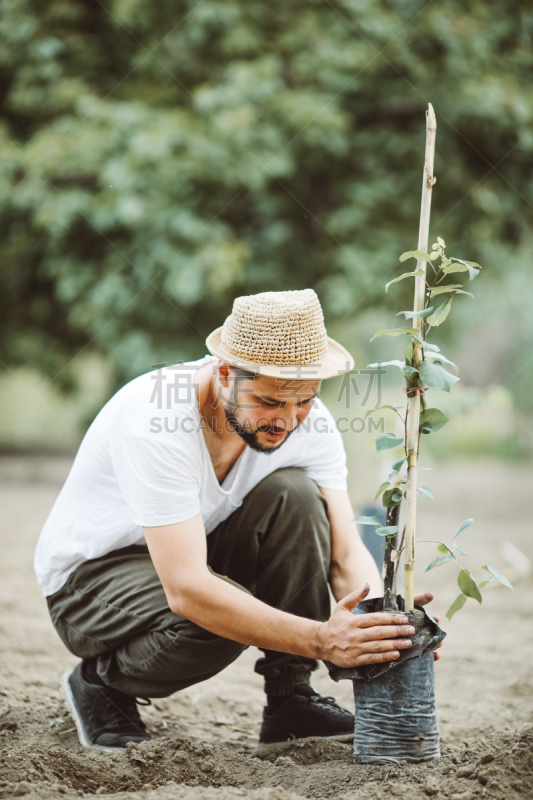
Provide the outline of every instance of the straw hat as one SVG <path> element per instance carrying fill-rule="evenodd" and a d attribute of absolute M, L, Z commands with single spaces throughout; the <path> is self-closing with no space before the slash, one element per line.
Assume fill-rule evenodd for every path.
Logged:
<path fill-rule="evenodd" d="M 226 363 L 263 375 L 294 380 L 313 380 L 333 377 L 353 369 L 354 362 L 347 350 L 327 336 L 320 302 L 314 290 L 307 289 L 299 291 L 268 292 L 235 298 L 232 313 L 226 320 L 223 326 L 212 332 L 205 342 L 209 352 Z"/>

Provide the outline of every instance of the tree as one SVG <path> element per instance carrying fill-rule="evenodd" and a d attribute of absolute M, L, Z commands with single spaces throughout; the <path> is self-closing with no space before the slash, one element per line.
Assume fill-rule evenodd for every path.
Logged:
<path fill-rule="evenodd" d="M 397 264 L 397 253 L 410 247 L 418 213 L 419 156 L 427 97 L 439 115 L 438 199 L 432 215 L 436 228 L 473 258 L 484 263 L 496 283 L 505 271 L 505 260 L 493 253 L 511 253 L 527 244 L 529 173 L 533 159 L 532 108 L 528 93 L 533 19 L 522 5 L 497 2 L 464 7 L 452 0 L 430 5 L 402 0 L 348 0 L 332 5 L 326 0 L 293 3 L 219 0 L 150 3 L 146 0 L 54 0 L 3 0 L 0 21 L 0 174 L 2 203 L 0 209 L 1 360 L 8 365 L 33 364 L 55 376 L 83 347 L 101 352 L 115 361 L 118 381 L 147 370 L 152 363 L 203 355 L 205 336 L 225 319 L 235 295 L 279 288 L 316 288 L 330 321 L 381 301 L 381 285 Z"/>

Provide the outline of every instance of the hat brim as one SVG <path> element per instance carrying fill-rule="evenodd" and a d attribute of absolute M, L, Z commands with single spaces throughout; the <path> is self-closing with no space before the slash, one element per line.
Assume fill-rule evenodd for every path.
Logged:
<path fill-rule="evenodd" d="M 353 369 L 354 363 L 353 359 L 346 349 L 333 339 L 327 337 L 328 347 L 326 355 L 318 362 L 314 364 L 298 365 L 271 365 L 257 364 L 237 358 L 226 349 L 221 339 L 223 329 L 220 327 L 209 335 L 206 341 L 206 345 L 210 353 L 224 362 L 237 367 L 262 375 L 290 380 L 319 380 L 331 378 L 346 373 Z"/>

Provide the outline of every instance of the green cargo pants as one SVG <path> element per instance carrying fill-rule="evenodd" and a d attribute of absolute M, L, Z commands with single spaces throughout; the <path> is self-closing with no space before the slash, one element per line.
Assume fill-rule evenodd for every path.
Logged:
<path fill-rule="evenodd" d="M 106 684 L 133 696 L 164 697 L 215 675 L 236 659 L 247 646 L 213 634 L 171 611 L 147 548 L 139 544 L 112 552 L 103 557 L 85 562 L 72 573 L 63 587 L 47 599 L 52 621 L 60 637 L 72 654 L 84 659 L 95 658 L 97 671 Z M 331 614 L 328 585 L 331 545 L 326 502 L 313 481 L 299 468 L 284 468 L 269 475 L 248 494 L 240 507 L 207 536 L 208 565 L 214 573 L 237 585 L 269 605 L 296 615 L 323 621 Z M 265 691 L 272 695 L 288 695 L 294 684 L 307 682 L 318 663 L 312 659 L 265 650 L 254 669 L 265 678 Z"/>

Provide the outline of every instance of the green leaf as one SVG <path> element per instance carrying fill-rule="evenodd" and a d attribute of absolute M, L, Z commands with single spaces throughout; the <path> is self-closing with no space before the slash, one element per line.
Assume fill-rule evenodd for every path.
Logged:
<path fill-rule="evenodd" d="M 396 413 L 399 408 L 403 408 L 403 406 L 384 405 L 379 407 L 380 408 L 369 409 L 365 414 L 364 420 L 365 419 L 370 415 L 378 411 L 380 411 L 386 409 L 394 411 Z"/>
<path fill-rule="evenodd" d="M 488 572 L 501 583 L 509 588 L 514 591 L 513 587 L 506 577 L 496 569 L 487 565 L 481 567 Z"/>
<path fill-rule="evenodd" d="M 420 413 L 420 432 L 427 434 L 439 430 L 450 420 L 443 412 L 436 408 L 428 408 Z"/>
<path fill-rule="evenodd" d="M 479 273 L 482 268 L 477 262 L 466 261 L 456 258 L 452 258 L 452 261 L 461 264 L 465 266 L 469 269 L 470 280 L 473 280 Z"/>
<path fill-rule="evenodd" d="M 386 433 L 381 435 L 376 438 L 376 447 L 377 453 L 387 449 L 391 449 L 397 446 L 403 442 L 405 438 L 396 436 L 391 433 Z"/>
<path fill-rule="evenodd" d="M 367 368 L 377 369 L 378 368 L 388 366 L 390 365 L 397 366 L 403 370 L 405 363 L 399 360 L 392 360 L 387 362 L 378 362 L 368 365 Z"/>
<path fill-rule="evenodd" d="M 414 311 L 401 311 L 396 314 L 396 316 L 404 315 L 406 319 L 420 318 L 424 318 L 430 315 L 433 310 L 433 306 L 418 312 Z"/>
<path fill-rule="evenodd" d="M 416 374 L 418 374 L 418 369 L 415 368 L 411 366 L 404 366 L 403 371 L 406 376 L 411 377 Z"/>
<path fill-rule="evenodd" d="M 375 516 L 359 516 L 354 519 L 357 523 L 364 525 L 371 524 L 377 527 L 381 527 L 381 521 Z"/>
<path fill-rule="evenodd" d="M 410 366 L 412 362 L 412 343 L 410 343 L 405 350 L 405 361 L 406 365 Z"/>
<path fill-rule="evenodd" d="M 437 547 L 437 551 L 442 554 L 445 554 L 451 552 L 449 548 L 444 544 L 443 543 L 439 543 Z"/>
<path fill-rule="evenodd" d="M 443 237 L 438 236 L 437 238 L 437 242 L 440 247 L 445 248 L 446 246 L 445 241 L 441 238 Z"/>
<path fill-rule="evenodd" d="M 387 508 L 394 507 L 400 504 L 402 499 L 402 494 L 401 490 L 395 487 L 384 492 L 383 497 L 383 506 Z"/>
<path fill-rule="evenodd" d="M 388 480 L 387 482 L 382 483 L 377 491 L 377 492 L 374 499 L 377 499 L 384 490 L 385 489 L 390 485 Z"/>
<path fill-rule="evenodd" d="M 448 315 L 451 309 L 452 300 L 454 295 L 452 294 L 445 303 L 440 306 L 435 313 L 435 314 L 428 318 L 427 322 L 430 327 L 437 327 L 444 322 Z"/>
<path fill-rule="evenodd" d="M 437 562 L 435 566 L 440 566 L 440 565 L 450 561 L 456 560 L 454 555 L 451 551 L 447 551 L 449 552 L 444 555 L 443 555 L 437 559 Z"/>
<path fill-rule="evenodd" d="M 469 597 L 476 600 L 480 603 L 482 602 L 482 597 L 477 583 L 471 574 L 468 569 L 462 569 L 458 576 L 458 584 L 463 593 Z"/>
<path fill-rule="evenodd" d="M 459 545 L 455 544 L 453 546 L 455 550 L 457 550 L 461 555 L 465 556 L 467 555 L 466 553 Z"/>
<path fill-rule="evenodd" d="M 474 524 L 474 520 L 475 519 L 471 518 L 463 522 L 458 528 L 453 537 L 454 540 L 462 533 L 470 528 Z"/>
<path fill-rule="evenodd" d="M 424 275 L 425 273 L 423 269 L 419 269 L 410 273 L 405 273 L 389 282 L 385 286 L 385 291 L 388 292 L 388 287 L 393 284 L 403 280 L 404 279 L 410 277 L 415 277 Z"/>
<path fill-rule="evenodd" d="M 393 479 L 399 472 L 403 464 L 407 459 L 408 458 L 404 457 L 399 460 L 393 463 L 392 466 L 392 470 L 388 478 L 389 481 Z"/>
<path fill-rule="evenodd" d="M 441 349 L 436 345 L 425 340 L 420 338 L 419 335 L 415 336 L 413 334 L 413 338 L 422 346 L 424 353 L 429 352 L 427 351 L 439 353 Z"/>
<path fill-rule="evenodd" d="M 453 553 L 449 552 L 446 554 L 436 558 L 429 564 L 425 571 L 426 572 L 430 571 L 435 568 L 449 561 L 455 560 Z"/>
<path fill-rule="evenodd" d="M 423 341 L 422 340 L 422 344 L 424 352 L 428 351 L 439 352 L 440 352 L 440 348 L 436 345 L 429 342 Z"/>
<path fill-rule="evenodd" d="M 436 353 L 430 352 L 425 354 L 425 357 L 439 362 L 448 364 L 452 366 L 455 370 L 457 375 L 458 371 L 458 368 L 456 364 L 441 354 L 440 352 Z"/>
<path fill-rule="evenodd" d="M 426 487 L 419 487 L 418 491 L 422 496 L 427 498 L 430 499 L 434 499 L 434 494 L 432 490 L 430 488 Z"/>
<path fill-rule="evenodd" d="M 480 583 L 479 584 L 479 588 L 481 589 L 485 587 L 486 585 L 490 584 L 493 580 L 493 579 L 492 575 L 489 575 L 488 578 Z"/>
<path fill-rule="evenodd" d="M 430 258 L 429 254 L 424 251 L 420 250 L 415 250 L 413 251 L 408 251 L 403 253 L 399 258 L 400 262 L 403 262 L 410 258 L 414 258 L 418 260 L 423 260 L 429 262 Z"/>
<path fill-rule="evenodd" d="M 376 534 L 383 536 L 395 535 L 398 531 L 398 526 L 388 526 L 384 527 L 376 528 Z"/>
<path fill-rule="evenodd" d="M 455 289 L 461 289 L 463 285 L 459 284 L 450 284 L 446 285 L 433 287 L 430 290 L 432 299 L 435 296 L 449 292 Z"/>
<path fill-rule="evenodd" d="M 434 316 L 436 316 L 440 314 L 443 310 L 445 306 L 448 301 L 447 300 L 439 306 L 435 312 Z"/>
<path fill-rule="evenodd" d="M 394 336 L 398 336 L 403 334 L 414 335 L 418 335 L 419 333 L 418 329 L 407 327 L 400 327 L 400 328 L 389 330 L 379 330 L 370 341 L 372 341 L 379 336 L 383 335 Z"/>
<path fill-rule="evenodd" d="M 444 274 L 451 274 L 459 272 L 467 272 L 469 268 L 464 264 L 453 259 L 452 258 L 452 262 L 443 267 L 442 270 Z"/>
<path fill-rule="evenodd" d="M 450 293 L 456 294 L 459 293 L 466 294 L 473 298 L 474 296 L 469 292 L 462 290 L 462 285 L 456 284 L 450 284 L 448 285 L 435 287 L 430 290 L 430 298 L 432 301 L 434 297 L 441 294 Z"/>
<path fill-rule="evenodd" d="M 458 272 L 462 272 L 469 271 L 469 279 L 472 280 L 479 274 L 480 270 L 475 268 L 471 266 L 466 262 L 462 261 L 458 259 L 452 259 L 453 263 L 444 268 L 443 271 L 445 274 L 449 274 Z"/>
<path fill-rule="evenodd" d="M 431 571 L 432 569 L 436 567 L 439 556 L 429 563 L 425 570 L 425 572 Z"/>
<path fill-rule="evenodd" d="M 445 391 L 449 392 L 451 387 L 460 379 L 448 373 L 446 369 L 437 363 L 432 363 L 425 359 L 420 365 L 419 371 L 420 377 L 424 385 L 433 388 L 441 389 Z"/>
<path fill-rule="evenodd" d="M 460 594 L 455 600 L 450 607 L 446 613 L 447 620 L 451 620 L 455 613 L 462 609 L 466 601 L 466 594 Z"/>

